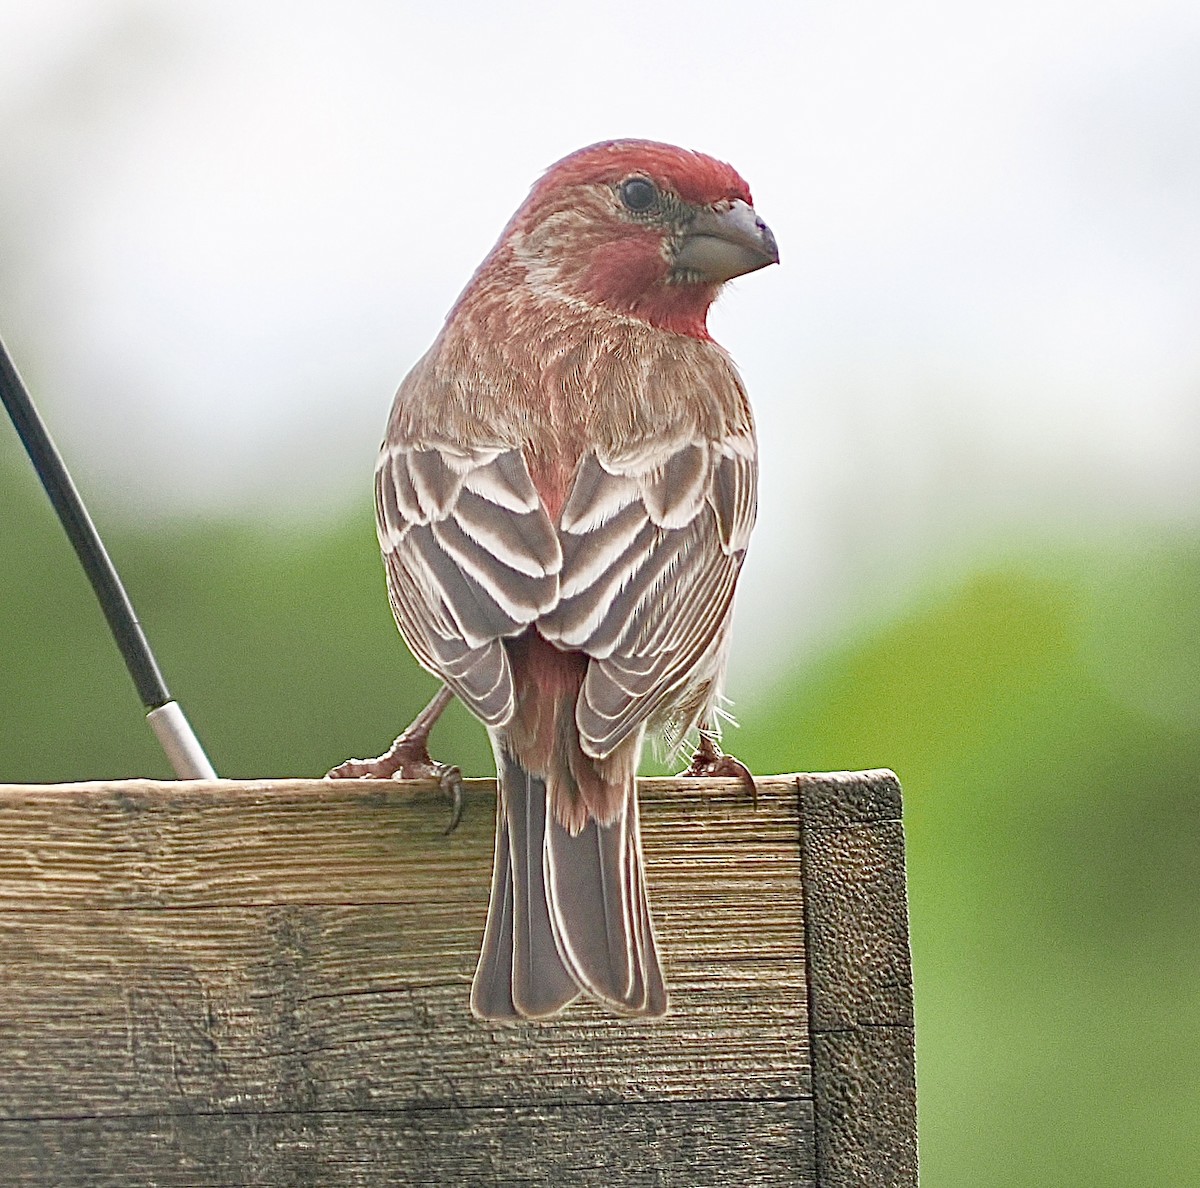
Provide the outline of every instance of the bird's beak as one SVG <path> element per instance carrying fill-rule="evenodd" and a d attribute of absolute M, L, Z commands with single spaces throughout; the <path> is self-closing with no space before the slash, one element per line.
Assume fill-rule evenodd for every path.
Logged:
<path fill-rule="evenodd" d="M 673 268 L 677 273 L 688 274 L 688 278 L 713 283 L 721 283 L 780 261 L 774 235 L 750 205 L 737 199 L 726 210 L 702 206 L 688 226 L 672 261 Z"/>

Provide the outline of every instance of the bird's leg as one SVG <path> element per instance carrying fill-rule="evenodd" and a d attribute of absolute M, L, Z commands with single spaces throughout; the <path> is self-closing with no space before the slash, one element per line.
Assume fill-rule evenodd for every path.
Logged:
<path fill-rule="evenodd" d="M 447 834 L 457 827 L 463 811 L 462 775 L 459 767 L 438 762 L 431 758 L 428 748 L 429 735 L 437 720 L 453 698 L 452 692 L 444 685 L 385 753 L 373 759 L 349 759 L 327 772 L 326 779 L 437 779 L 443 791 L 451 801 L 452 815 Z"/>
<path fill-rule="evenodd" d="M 756 783 L 749 769 L 738 758 L 723 753 L 716 740 L 716 732 L 702 723 L 699 730 L 699 744 L 693 755 L 690 766 L 680 774 L 684 777 L 730 777 L 739 779 L 752 799 L 755 809 L 758 802 Z"/>

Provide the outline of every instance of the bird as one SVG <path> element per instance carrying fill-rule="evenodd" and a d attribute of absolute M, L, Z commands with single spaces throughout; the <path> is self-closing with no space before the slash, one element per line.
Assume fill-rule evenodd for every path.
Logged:
<path fill-rule="evenodd" d="M 734 167 L 705 154 L 650 140 L 618 139 L 590 145 L 560 160 L 541 175 L 457 300 L 432 345 L 404 379 L 394 400 L 375 472 L 376 519 L 393 618 L 416 660 L 444 683 L 431 703 L 382 757 L 343 762 L 329 776 L 369 778 L 436 776 L 445 783 L 462 782 L 457 769 L 430 759 L 427 736 L 442 709 L 456 696 L 486 726 L 496 761 L 499 789 L 490 901 L 469 1006 L 480 1020 L 548 1020 L 583 994 L 618 1015 L 658 1017 L 668 1010 L 668 994 L 646 890 L 635 777 L 648 730 L 659 730 L 674 749 L 698 730 L 690 774 L 751 776 L 718 746 L 733 597 L 757 511 L 757 443 L 749 399 L 733 361 L 708 333 L 707 311 L 726 282 L 779 261 L 777 244 Z"/>

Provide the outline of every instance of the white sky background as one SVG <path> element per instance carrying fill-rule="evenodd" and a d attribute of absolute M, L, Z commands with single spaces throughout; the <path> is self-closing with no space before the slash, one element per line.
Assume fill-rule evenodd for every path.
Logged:
<path fill-rule="evenodd" d="M 112 512 L 135 520 L 194 510 L 245 515 L 340 514 L 367 503 L 373 459 L 392 393 L 538 173 L 568 151 L 599 139 L 630 134 L 672 141 L 728 159 L 744 174 L 780 243 L 784 264 L 733 285 L 709 323 L 740 364 L 757 408 L 763 456 L 760 524 L 742 587 L 738 669 L 785 657 L 761 624 L 810 643 L 915 577 L 930 558 L 1005 541 L 1200 520 L 1200 5 L 1190 0 L 1011 0 L 1003 6 L 908 0 L 761 4 L 485 3 L 433 6 L 363 0 L 337 5 L 189 0 L 155 3 L 0 0 L 0 327 L 83 487 Z"/>

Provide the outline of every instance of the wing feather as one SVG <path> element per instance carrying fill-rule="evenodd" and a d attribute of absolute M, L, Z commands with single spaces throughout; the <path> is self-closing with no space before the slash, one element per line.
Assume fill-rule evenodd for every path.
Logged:
<path fill-rule="evenodd" d="M 719 663 L 710 668 L 702 663 L 708 655 L 719 661 L 720 630 L 730 612 L 737 567 L 710 567 L 703 584 L 698 585 L 690 606 L 671 606 L 672 615 L 679 614 L 687 625 L 680 647 L 645 652 L 657 661 L 649 671 L 629 662 L 620 653 L 590 664 L 577 709 L 577 720 L 586 750 L 597 755 L 609 754 L 639 723 L 681 701 L 681 691 L 694 684 L 713 680 L 719 673 Z M 633 650 L 640 646 L 640 641 L 631 641 Z M 624 698 L 617 697 L 617 689 L 624 691 Z"/>
<path fill-rule="evenodd" d="M 746 549 L 756 513 L 756 449 L 753 437 L 746 433 L 727 438 L 714 447 L 715 461 L 712 486 L 708 498 L 717 518 L 722 546 L 728 553 Z"/>
<path fill-rule="evenodd" d="M 614 564 L 614 560 L 623 556 L 647 530 L 646 509 L 639 503 L 629 503 L 608 521 L 604 532 L 563 532 L 562 544 L 564 561 L 564 576 L 561 588 L 561 597 L 566 600 L 584 592 L 602 577 Z"/>
<path fill-rule="evenodd" d="M 643 623 L 647 617 L 675 616 L 677 611 L 675 595 L 691 576 L 688 571 L 695 568 L 703 573 L 705 558 L 694 553 L 686 563 L 681 555 L 695 534 L 685 530 L 657 531 L 652 530 L 653 546 L 638 558 L 639 563 L 630 576 L 601 609 L 602 615 L 587 642 L 587 650 L 594 656 L 607 657 L 635 638 L 636 625 Z"/>
<path fill-rule="evenodd" d="M 582 650 L 592 657 L 575 712 L 586 752 L 606 756 L 645 721 L 684 699 L 687 688 L 719 677 L 723 635 L 755 510 L 756 461 L 753 434 L 747 429 L 716 441 L 689 438 L 641 443 L 620 453 L 585 455 L 559 521 L 564 553 L 559 603 L 537 621 L 541 633 L 560 646 Z"/>
<path fill-rule="evenodd" d="M 573 597 L 561 600 L 558 607 L 538 625 L 546 637 L 568 648 L 577 648 L 596 655 L 594 648 L 596 632 L 607 611 L 623 589 L 635 581 L 640 568 L 644 567 L 651 556 L 657 533 L 642 509 L 638 533 L 625 545 L 623 540 L 607 541 L 594 536 L 590 542 L 603 556 L 602 563 L 592 563 L 596 578 L 582 589 L 572 573 L 563 584 L 579 591 Z"/>
<path fill-rule="evenodd" d="M 420 663 L 443 677 L 458 696 L 489 725 L 501 725 L 512 713 L 514 698 L 512 676 L 502 639 L 518 634 L 558 601 L 562 554 L 558 538 L 539 500 L 520 450 L 491 448 L 471 450 L 433 443 L 411 444 L 386 443 L 376 470 L 377 529 L 386 564 L 390 600 L 398 626 Z"/>
<path fill-rule="evenodd" d="M 560 519 L 560 530 L 577 535 L 588 533 L 602 526 L 622 510 L 641 498 L 638 483 L 631 478 L 605 470 L 594 454 L 585 454 L 579 465 L 569 498 L 564 506 Z"/>
<path fill-rule="evenodd" d="M 453 518 L 442 522 L 452 523 L 486 552 L 510 568 L 530 578 L 540 579 L 552 576 L 561 568 L 561 550 L 547 515 L 538 507 L 531 511 L 522 512 L 500 507 L 506 514 L 497 514 L 498 506 L 465 486 L 459 495 Z"/>
<path fill-rule="evenodd" d="M 654 524 L 667 529 L 682 528 L 691 522 L 704 495 L 704 485 L 709 477 L 708 452 L 703 443 L 693 442 L 680 448 L 647 476 L 643 486 L 645 504 Z"/>
<path fill-rule="evenodd" d="M 514 711 L 513 679 L 504 642 L 532 625 L 561 648 L 584 651 L 591 659 L 575 711 L 584 749 L 597 757 L 609 754 L 649 718 L 693 701 L 687 690 L 718 677 L 722 637 L 755 511 L 756 459 L 752 431 L 746 427 L 715 441 L 694 435 L 643 441 L 619 451 L 590 451 L 582 457 L 556 526 L 548 518 L 520 449 L 392 441 L 384 447 L 377 470 L 376 509 L 393 613 L 419 662 L 443 677 L 458 696 L 489 725 L 502 725 Z"/>

